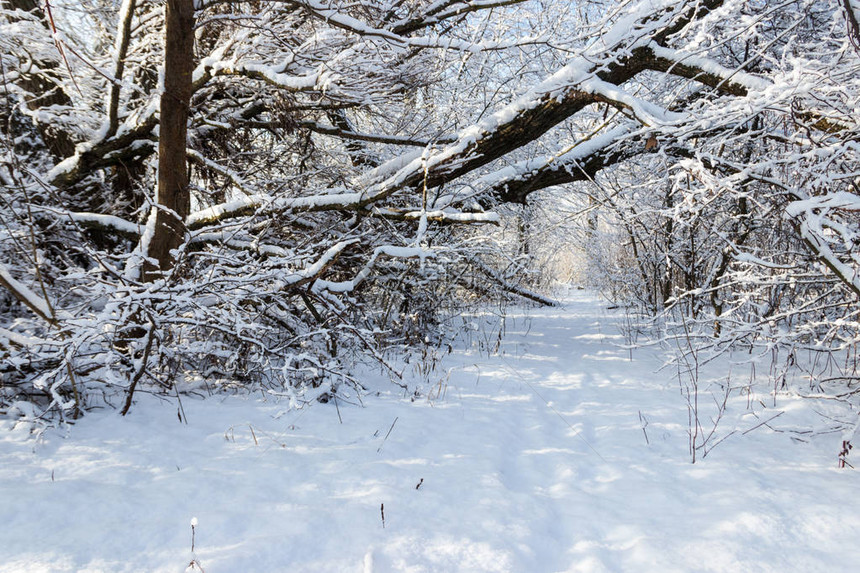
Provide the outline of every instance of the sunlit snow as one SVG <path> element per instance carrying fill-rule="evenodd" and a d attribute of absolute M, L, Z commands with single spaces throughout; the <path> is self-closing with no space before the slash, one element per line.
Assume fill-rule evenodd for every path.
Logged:
<path fill-rule="evenodd" d="M 359 404 L 353 397 L 296 410 L 263 395 L 181 399 L 188 424 L 177 422 L 178 402 L 143 396 L 125 420 L 115 411 L 92 412 L 68 430 L 50 429 L 36 440 L 23 425 L 0 432 L 0 519 L 4 525 L 0 571 L 178 572 L 202 567 L 208 573 L 265 571 L 314 572 L 485 572 L 850 571 L 859 558 L 860 508 L 857 472 L 836 467 L 841 435 L 826 432 L 829 405 L 783 396 L 736 396 L 717 430 L 720 436 L 737 431 L 692 465 L 688 450 L 688 410 L 678 391 L 679 380 L 655 350 L 627 350 L 617 327 L 623 316 L 585 294 L 573 293 L 561 309 L 508 312 L 507 336 L 496 356 L 462 349 L 450 354 L 426 377 L 413 376 L 408 394 L 376 373 L 366 373 L 363 380 L 371 389 Z M 710 364 L 700 375 L 726 378 L 727 364 Z"/>

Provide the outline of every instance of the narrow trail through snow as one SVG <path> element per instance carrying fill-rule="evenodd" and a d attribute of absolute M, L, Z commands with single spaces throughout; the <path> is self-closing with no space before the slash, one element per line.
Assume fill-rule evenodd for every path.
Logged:
<path fill-rule="evenodd" d="M 365 407 L 342 402 L 289 411 L 272 398 L 249 397 L 182 401 L 189 424 L 176 423 L 176 404 L 145 397 L 125 420 L 112 412 L 92 413 L 66 434 L 50 430 L 37 444 L 14 431 L 0 433 L 0 572 L 135 571 L 183 571 L 195 558 L 207 573 L 258 572 L 499 572 L 854 571 L 859 560 L 860 509 L 857 472 L 836 470 L 839 435 L 823 435 L 802 441 L 766 427 L 730 437 L 694 466 L 687 453 L 687 411 L 672 371 L 659 371 L 661 359 L 649 350 L 625 351 L 612 314 L 587 294 L 575 293 L 561 309 L 534 310 L 511 317 L 497 356 L 455 350 L 426 376 L 425 393 L 413 401 L 382 381 L 371 382 L 381 393 L 364 398 Z M 754 411 L 742 407 L 756 396 L 732 402 L 725 422 L 746 430 L 781 410 L 792 424 L 811 410 L 808 402 L 781 399 L 776 409 Z M 198 520 L 191 553 L 191 518 Z"/>

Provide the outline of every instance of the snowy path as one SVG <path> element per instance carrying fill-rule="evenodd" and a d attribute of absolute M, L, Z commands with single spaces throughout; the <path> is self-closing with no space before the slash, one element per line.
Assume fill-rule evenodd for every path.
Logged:
<path fill-rule="evenodd" d="M 51 432 L 37 445 L 14 432 L 0 432 L 0 572 L 93 571 L 183 571 L 194 556 L 207 573 L 270 572 L 508 571 L 512 572 L 599 571 L 848 572 L 860 568 L 860 501 L 857 471 L 835 469 L 839 435 L 821 436 L 803 444 L 764 428 L 724 441 L 704 460 L 690 465 L 686 442 L 687 412 L 671 373 L 656 373 L 660 360 L 645 351 L 629 354 L 610 343 L 623 341 L 599 304 L 580 293 L 563 309 L 533 311 L 511 323 L 499 357 L 454 352 L 429 379 L 448 386 L 444 397 L 410 401 L 380 382 L 381 396 L 365 398 L 365 408 L 340 403 L 340 417 L 332 404 L 284 413 L 282 404 L 250 398 L 182 402 L 190 424 L 177 424 L 176 406 L 147 398 L 123 421 L 115 413 L 90 414 L 65 438 Z M 803 413 L 809 405 L 788 401 L 772 412 Z M 741 428 L 755 426 L 752 414 L 741 412 L 735 417 Z M 198 518 L 192 557 L 190 520 Z M 646 442 L 639 412 L 648 420 Z"/>

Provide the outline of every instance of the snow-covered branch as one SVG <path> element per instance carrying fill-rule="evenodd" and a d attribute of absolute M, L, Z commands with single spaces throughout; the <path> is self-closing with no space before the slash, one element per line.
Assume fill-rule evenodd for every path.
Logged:
<path fill-rule="evenodd" d="M 375 208 L 371 210 L 375 216 L 379 216 L 387 219 L 405 221 L 431 221 L 435 223 L 448 224 L 489 224 L 498 225 L 500 220 L 498 214 L 490 212 L 466 212 L 450 210 L 434 210 L 430 211 L 397 209 L 391 208 Z"/>
<path fill-rule="evenodd" d="M 333 136 L 341 138 L 376 143 L 407 146 L 426 147 L 442 143 L 449 143 L 451 138 L 445 138 L 434 141 L 419 139 L 413 137 L 382 134 L 362 133 L 341 129 L 337 127 L 322 124 L 318 122 L 310 122 L 306 121 L 299 124 L 300 126 L 316 133 Z"/>
<path fill-rule="evenodd" d="M 477 269 L 484 275 L 497 285 L 504 291 L 532 301 L 544 306 L 558 306 L 559 302 L 549 297 L 543 295 L 520 285 L 509 281 L 500 273 L 477 258 L 470 258 L 468 261 L 470 265 Z"/>
<path fill-rule="evenodd" d="M 391 27 L 395 34 L 402 35 L 407 35 L 418 30 L 431 27 L 447 19 L 464 16 L 477 11 L 516 5 L 525 2 L 525 0 L 476 0 L 472 1 L 452 0 L 440 0 L 432 2 L 417 15 L 410 18 L 392 22 Z"/>
<path fill-rule="evenodd" d="M 453 50 L 474 53 L 490 50 L 502 50 L 521 45 L 534 43 L 541 40 L 540 36 L 500 42 L 470 42 L 437 36 L 424 37 L 407 35 L 433 24 L 429 23 L 411 21 L 395 25 L 394 30 L 376 27 L 345 13 L 332 5 L 315 0 L 285 0 L 286 3 L 302 8 L 314 17 L 336 27 L 360 36 L 382 39 L 397 46 L 422 49 L 434 49 Z M 508 4 L 513 4 L 523 0 L 512 0 L 504 3 L 484 6 L 478 3 L 470 7 L 465 5 L 461 11 L 453 10 L 439 12 L 436 16 L 436 22 L 473 11 Z"/>
<path fill-rule="evenodd" d="M 827 229 L 841 229 L 839 240 L 850 249 L 853 249 L 860 236 L 860 232 L 848 230 L 842 225 L 829 220 L 828 215 L 831 211 L 843 211 L 856 212 L 860 211 L 860 196 L 846 192 L 838 192 L 824 196 L 791 202 L 786 209 L 787 215 L 796 221 L 798 231 L 805 242 L 824 265 L 828 268 L 860 299 L 860 261 L 854 260 L 851 264 L 847 263 L 834 252 L 831 243 L 836 240 Z"/>
<path fill-rule="evenodd" d="M 333 293 L 351 293 L 368 279 L 379 258 L 384 256 L 401 259 L 418 259 L 423 260 L 437 256 L 434 251 L 418 247 L 404 247 L 389 245 L 383 245 L 375 248 L 367 262 L 362 268 L 352 279 L 345 281 L 329 281 L 320 279 L 315 281 L 312 288 L 316 292 L 326 291 Z"/>
<path fill-rule="evenodd" d="M 26 306 L 39 317 L 50 324 L 55 324 L 57 318 L 51 305 L 42 297 L 38 295 L 22 283 L 13 277 L 9 270 L 4 264 L 0 263 L 0 285 L 7 289 L 14 297 Z"/>
<path fill-rule="evenodd" d="M 52 207 L 30 206 L 34 212 L 50 215 L 56 219 L 68 221 L 78 225 L 84 229 L 97 229 L 103 231 L 107 231 L 132 238 L 136 238 L 140 236 L 142 232 L 141 225 L 126 220 L 116 216 L 97 213 L 77 212 L 72 212 Z"/>

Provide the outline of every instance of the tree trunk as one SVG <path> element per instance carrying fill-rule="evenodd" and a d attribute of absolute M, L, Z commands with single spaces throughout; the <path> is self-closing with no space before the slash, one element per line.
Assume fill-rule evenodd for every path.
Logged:
<path fill-rule="evenodd" d="M 185 231 L 184 222 L 190 211 L 190 199 L 186 158 L 187 123 L 192 92 L 192 74 L 194 67 L 194 11 L 193 0 L 168 0 L 165 9 L 165 34 L 164 89 L 160 102 L 160 122 L 156 227 L 148 250 L 149 258 L 158 261 L 158 269 L 149 264 L 145 265 L 144 278 L 149 280 L 172 267 L 174 262 L 169 252 L 183 242 Z"/>

